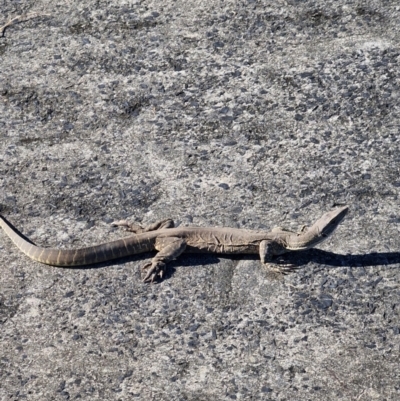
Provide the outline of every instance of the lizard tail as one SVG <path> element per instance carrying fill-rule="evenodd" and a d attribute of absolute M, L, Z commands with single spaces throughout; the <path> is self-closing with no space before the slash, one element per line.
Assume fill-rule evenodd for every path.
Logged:
<path fill-rule="evenodd" d="M 145 242 L 141 241 L 133 236 L 129 237 L 129 240 L 124 238 L 106 243 L 94 246 L 76 249 L 60 249 L 39 247 L 27 239 L 14 228 L 5 218 L 0 215 L 0 226 L 20 250 L 30 258 L 41 263 L 50 265 L 63 267 L 80 266 L 94 264 L 119 258 L 147 251 L 153 249 Z"/>

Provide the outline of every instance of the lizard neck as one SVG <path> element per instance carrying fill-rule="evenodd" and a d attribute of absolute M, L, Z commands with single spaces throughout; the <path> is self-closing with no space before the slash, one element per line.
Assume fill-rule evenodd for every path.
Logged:
<path fill-rule="evenodd" d="M 320 236 L 318 231 L 310 231 L 302 233 L 295 233 L 287 235 L 285 239 L 286 245 L 287 250 L 305 250 L 313 247 L 326 239 L 326 237 Z"/>

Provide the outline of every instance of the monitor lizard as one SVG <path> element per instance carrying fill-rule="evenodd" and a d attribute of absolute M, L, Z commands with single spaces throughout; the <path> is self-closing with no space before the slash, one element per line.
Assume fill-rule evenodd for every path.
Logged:
<path fill-rule="evenodd" d="M 38 247 L 24 238 L 0 214 L 0 226 L 20 250 L 33 260 L 53 266 L 67 267 L 88 265 L 155 250 L 159 252 L 147 263 L 141 268 L 144 272 L 143 282 L 152 282 L 156 279 L 164 276 L 167 263 L 176 258 L 184 252 L 196 253 L 207 252 L 222 254 L 259 254 L 262 263 L 274 271 L 285 274 L 293 270 L 296 266 L 274 263 L 273 258 L 288 252 L 311 248 L 325 240 L 330 236 L 348 212 L 348 206 L 341 206 L 325 214 L 310 227 L 303 227 L 298 233 L 278 227 L 273 228 L 271 232 L 233 228 L 174 227 L 174 223 L 170 218 L 143 228 L 135 224 L 131 224 L 124 220 L 111 223 L 115 226 L 125 227 L 136 234 L 127 237 L 94 246 L 77 249 L 58 249 Z"/>

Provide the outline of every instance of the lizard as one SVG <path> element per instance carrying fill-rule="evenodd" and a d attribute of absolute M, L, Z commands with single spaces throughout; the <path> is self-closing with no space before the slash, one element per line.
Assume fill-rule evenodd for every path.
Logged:
<path fill-rule="evenodd" d="M 274 263 L 274 258 L 290 251 L 297 251 L 311 248 L 325 240 L 332 234 L 348 212 L 348 205 L 331 210 L 326 213 L 309 228 L 305 226 L 297 233 L 277 226 L 270 231 L 264 231 L 222 227 L 175 227 L 172 219 L 166 219 L 143 228 L 124 220 L 113 222 L 112 225 L 125 228 L 135 234 L 130 236 L 94 246 L 76 249 L 65 249 L 45 248 L 37 246 L 19 234 L 7 220 L 0 215 L 0 226 L 22 252 L 35 261 L 45 264 L 62 267 L 73 267 L 94 264 L 145 252 L 158 251 L 151 261 L 142 267 L 144 274 L 143 282 L 153 282 L 157 279 L 162 279 L 165 274 L 167 263 L 176 258 L 184 252 L 194 253 L 209 252 L 220 254 L 259 254 L 261 263 L 278 273 L 287 274 L 295 269 L 295 266 Z"/>

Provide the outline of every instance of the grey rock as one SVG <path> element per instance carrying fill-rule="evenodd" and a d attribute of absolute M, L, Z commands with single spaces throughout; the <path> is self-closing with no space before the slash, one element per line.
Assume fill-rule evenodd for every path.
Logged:
<path fill-rule="evenodd" d="M 172 2 L 131 1 L 120 4 L 101 1 L 29 2 L 24 1 L 2 3 L 0 25 L 19 15 L 32 16 L 6 28 L 0 42 L 0 212 L 36 243 L 48 246 L 85 246 L 126 235 L 108 226 L 110 221 L 127 218 L 144 224 L 170 217 L 183 224 L 267 228 L 277 225 L 296 230 L 316 219 L 335 203 L 349 203 L 351 211 L 333 238 L 319 249 L 286 258 L 302 265 L 298 273 L 274 282 L 254 258 L 241 257 L 186 256 L 173 264 L 165 281 L 156 285 L 143 285 L 138 269 L 151 255 L 123 260 L 89 269 L 59 269 L 30 262 L 0 232 L 0 374 L 2 399 L 115 399 L 128 400 L 289 399 L 304 400 L 339 399 L 398 399 L 399 271 L 399 112 L 399 7 L 396 1 L 290 1 Z"/>

